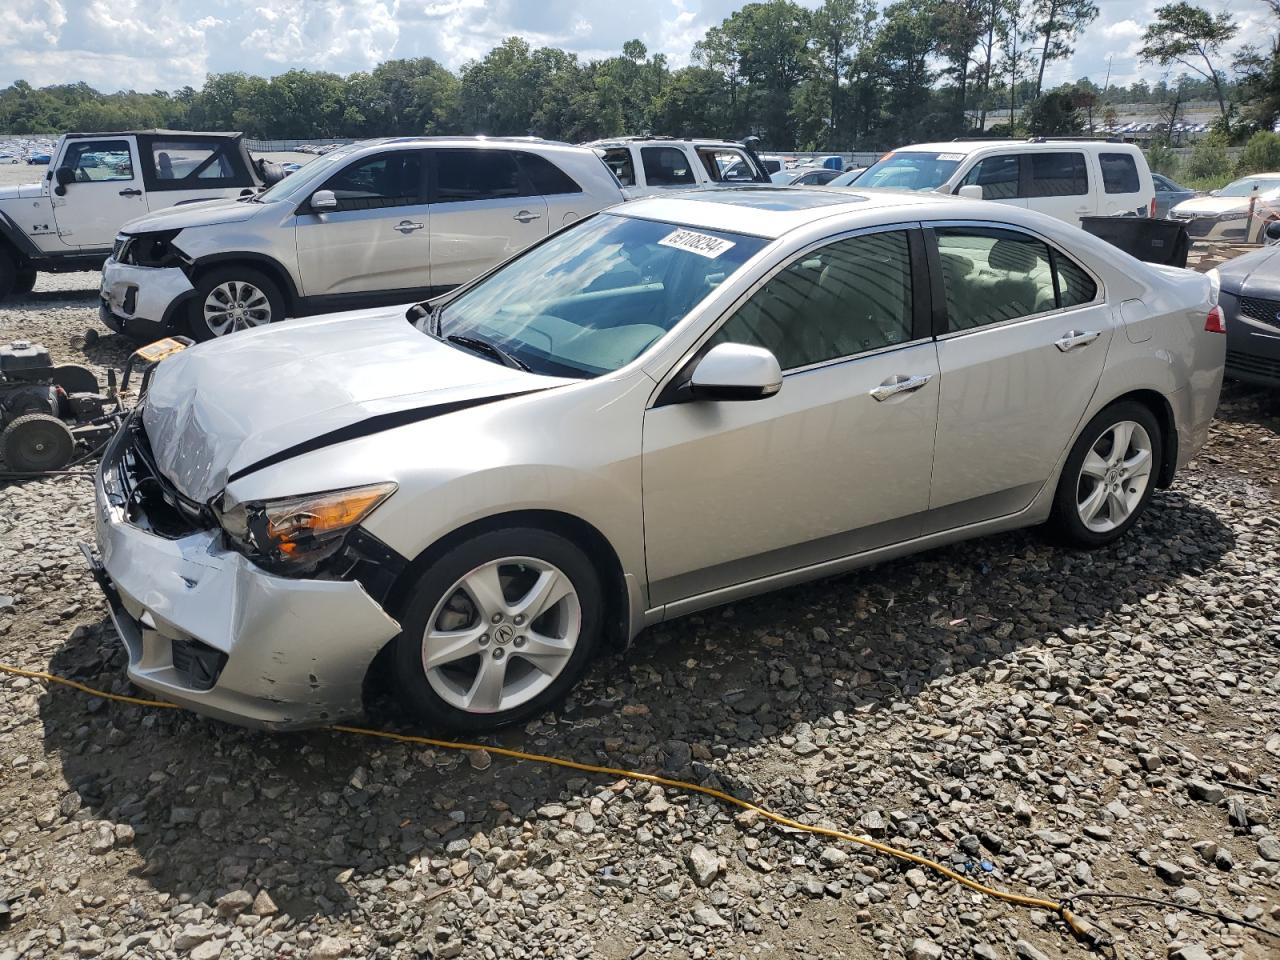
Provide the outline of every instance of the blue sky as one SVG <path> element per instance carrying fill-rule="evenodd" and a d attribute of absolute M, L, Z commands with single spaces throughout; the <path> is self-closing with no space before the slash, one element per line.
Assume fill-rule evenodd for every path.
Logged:
<path fill-rule="evenodd" d="M 83 80 L 102 90 L 198 87 L 208 72 L 237 70 L 270 75 L 295 67 L 322 68 L 342 73 L 368 69 L 385 59 L 428 55 L 453 68 L 483 54 L 507 35 L 522 35 L 535 45 L 553 45 L 577 52 L 585 58 L 615 54 L 627 38 L 638 37 L 677 66 L 687 63 L 690 49 L 706 29 L 742 5 L 742 0 L 637 0 L 624 4 L 597 0 L 0 0 L 0 86 L 21 78 L 36 85 Z M 1111 56 L 1114 80 L 1124 83 L 1143 75 L 1151 82 L 1160 78 L 1158 69 L 1140 67 L 1135 56 L 1140 37 L 1160 0 L 1096 0 L 1102 12 L 1070 61 L 1052 64 L 1047 77 L 1053 82 L 1087 75 L 1101 84 Z M 1205 7 L 1232 12 L 1241 26 L 1241 37 L 1260 40 L 1274 30 L 1258 0 L 1200 0 Z M 820 0 L 802 0 L 806 5 L 818 7 Z"/>

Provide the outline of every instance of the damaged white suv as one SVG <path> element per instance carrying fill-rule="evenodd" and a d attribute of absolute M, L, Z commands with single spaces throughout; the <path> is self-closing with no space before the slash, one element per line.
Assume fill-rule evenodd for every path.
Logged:
<path fill-rule="evenodd" d="M 408 304 L 468 281 L 568 223 L 623 200 L 621 188 L 601 159 L 591 150 L 539 140 L 472 138 L 402 138 L 367 141 L 330 150 L 264 192 L 236 201 L 189 204 L 133 220 L 122 228 L 103 270 L 100 319 L 109 328 L 148 340 L 175 332 L 203 340 L 293 317 L 385 304 Z"/>

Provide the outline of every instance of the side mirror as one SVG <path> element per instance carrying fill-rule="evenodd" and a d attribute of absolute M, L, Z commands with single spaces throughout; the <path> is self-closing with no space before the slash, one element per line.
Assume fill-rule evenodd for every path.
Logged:
<path fill-rule="evenodd" d="M 699 362 L 693 371 L 689 386 L 691 396 L 696 400 L 740 401 L 765 399 L 779 392 L 782 385 L 782 372 L 776 357 L 767 349 L 742 344 L 722 343 L 711 349 Z"/>
<path fill-rule="evenodd" d="M 984 199 L 982 186 L 974 184 L 961 185 L 956 191 L 956 195 L 963 198 L 980 200 Z"/>
<path fill-rule="evenodd" d="M 333 191 L 329 190 L 317 190 L 310 198 L 309 204 L 312 211 L 318 213 L 334 210 L 338 209 L 338 201 Z"/>
<path fill-rule="evenodd" d="M 1220 190 L 1215 189 L 1210 191 L 1208 195 L 1211 197 L 1216 197 L 1220 195 Z"/>
<path fill-rule="evenodd" d="M 75 182 L 75 170 L 69 166 L 60 166 L 55 169 L 54 173 L 54 177 L 58 185 L 65 186 L 71 183 Z"/>

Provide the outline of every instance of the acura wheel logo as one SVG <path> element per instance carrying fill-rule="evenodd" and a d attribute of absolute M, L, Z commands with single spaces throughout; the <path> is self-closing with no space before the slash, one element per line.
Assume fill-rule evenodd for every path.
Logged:
<path fill-rule="evenodd" d="M 495 638 L 499 644 L 505 644 L 511 641 L 514 635 L 514 630 L 509 624 L 501 624 L 495 631 Z"/>

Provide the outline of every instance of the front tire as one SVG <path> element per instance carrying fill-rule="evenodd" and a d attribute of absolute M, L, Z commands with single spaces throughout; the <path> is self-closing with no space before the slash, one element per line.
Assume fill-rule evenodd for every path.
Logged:
<path fill-rule="evenodd" d="M 1057 490 L 1050 526 L 1058 539 L 1069 545 L 1092 549 L 1105 546 L 1125 535 L 1146 509 L 1153 494 L 1163 457 L 1163 435 L 1159 424 L 1149 408 L 1135 401 L 1120 401 L 1099 412 L 1084 428 L 1066 460 Z"/>
<path fill-rule="evenodd" d="M 202 342 L 284 319 L 285 311 L 284 298 L 277 284 L 262 272 L 248 267 L 230 266 L 213 270 L 203 275 L 196 284 L 196 294 L 192 299 L 188 321 L 189 330 L 193 339 Z"/>
<path fill-rule="evenodd" d="M 604 620 L 600 578 L 588 556 L 568 538 L 537 528 L 509 528 L 482 534 L 451 549 L 422 574 L 410 590 L 401 615 L 402 633 L 393 642 L 394 684 L 401 704 L 427 724 L 469 733 L 487 731 L 532 717 L 557 704 L 583 675 L 598 642 Z"/>

